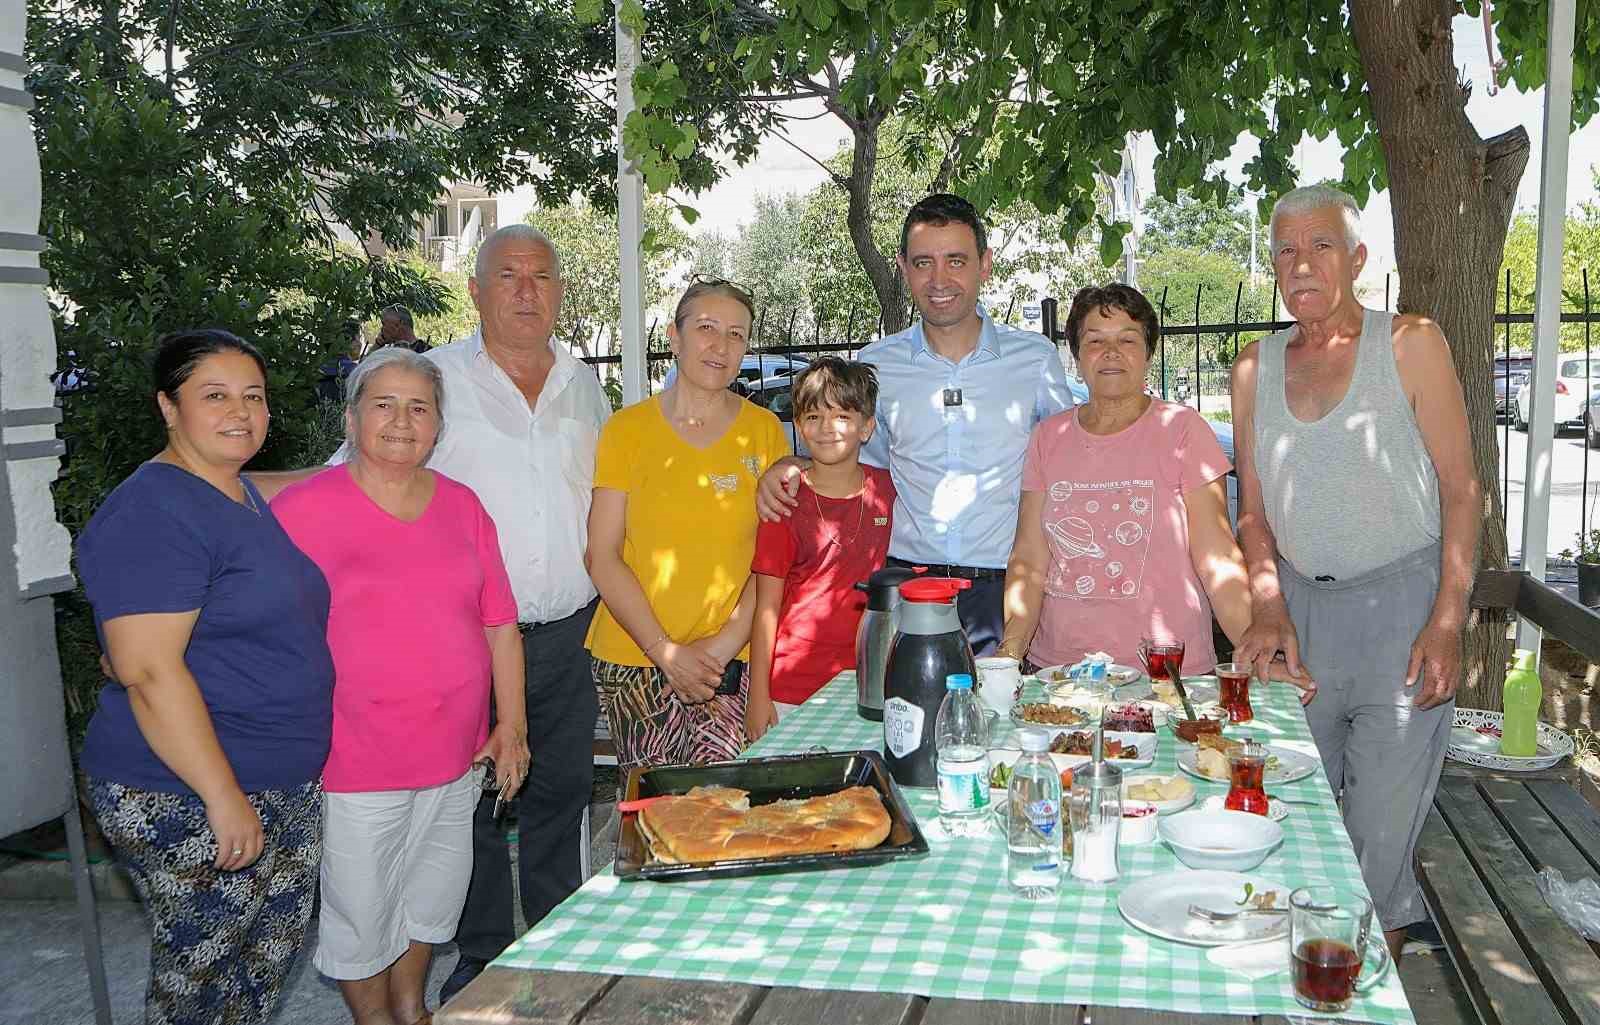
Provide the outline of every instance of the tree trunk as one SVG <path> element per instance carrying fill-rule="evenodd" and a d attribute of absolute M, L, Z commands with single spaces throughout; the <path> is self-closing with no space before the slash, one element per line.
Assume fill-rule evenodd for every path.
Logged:
<path fill-rule="evenodd" d="M 1429 316 L 1439 324 L 1449 342 L 1465 396 L 1475 470 L 1483 495 L 1479 568 L 1502 569 L 1508 566 L 1505 521 L 1496 471 L 1498 450 L 1493 389 L 1493 321 L 1496 280 L 1518 184 L 1529 159 L 1530 141 L 1521 127 L 1485 141 L 1465 116 L 1466 96 L 1453 61 L 1451 19 L 1456 5 L 1448 0 L 1350 0 L 1352 23 L 1387 164 L 1400 284 L 1398 310 Z M 1498 709 L 1509 647 L 1504 620 L 1474 612 L 1465 635 L 1461 704 Z"/>
<path fill-rule="evenodd" d="M 878 298 L 884 333 L 891 334 L 907 327 L 908 299 L 903 279 L 895 262 L 878 250 L 873 234 L 871 192 L 878 152 L 878 133 L 883 120 L 883 114 L 872 112 L 850 122 L 854 139 L 850 177 L 846 186 L 848 197 L 847 223 L 853 246 Z"/>

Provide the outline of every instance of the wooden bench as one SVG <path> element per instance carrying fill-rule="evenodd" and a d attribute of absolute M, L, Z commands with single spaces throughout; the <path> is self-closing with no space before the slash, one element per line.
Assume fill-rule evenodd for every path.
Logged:
<path fill-rule="evenodd" d="M 1135 1009 L 937 999 L 901 994 L 848 992 L 539 971 L 489 967 L 433 1017 L 437 1025 L 811 1025 L 1092 1025 L 1289 1025 L 1284 1017 L 1195 1014 Z"/>
<path fill-rule="evenodd" d="M 1565 778 L 1524 778 L 1456 767 L 1446 771 L 1416 849 L 1416 865 L 1423 893 L 1482 1025 L 1600 1025 L 1600 945 L 1588 943 L 1550 908 L 1536 884 L 1537 871 L 1547 866 L 1558 869 L 1568 881 L 1600 877 L 1600 816 Z"/>

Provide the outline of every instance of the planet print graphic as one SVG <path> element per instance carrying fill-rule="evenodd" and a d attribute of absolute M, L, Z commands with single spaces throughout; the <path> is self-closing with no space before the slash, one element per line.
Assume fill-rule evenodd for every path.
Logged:
<path fill-rule="evenodd" d="M 1078 557 L 1096 559 L 1104 559 L 1106 554 L 1104 550 L 1096 541 L 1093 529 L 1089 523 L 1081 517 L 1070 516 L 1058 521 L 1046 523 L 1046 530 L 1059 546 L 1063 554 L 1069 558 Z"/>
<path fill-rule="evenodd" d="M 1091 576 L 1085 575 L 1077 578 L 1075 582 L 1075 589 L 1079 595 L 1088 595 L 1094 590 L 1095 582 Z"/>
<path fill-rule="evenodd" d="M 1070 484 L 1065 482 L 1054 482 L 1049 489 L 1049 495 L 1052 500 L 1058 502 L 1065 502 L 1070 499 L 1073 490 Z"/>
<path fill-rule="evenodd" d="M 1107 564 L 1106 571 L 1107 575 L 1112 579 L 1116 579 L 1122 575 L 1124 571 L 1124 565 L 1119 561 L 1113 561 Z"/>
<path fill-rule="evenodd" d="M 1119 524 L 1113 532 L 1114 539 L 1121 545 L 1130 546 L 1137 544 L 1144 536 L 1144 529 L 1139 523 L 1129 520 Z"/>

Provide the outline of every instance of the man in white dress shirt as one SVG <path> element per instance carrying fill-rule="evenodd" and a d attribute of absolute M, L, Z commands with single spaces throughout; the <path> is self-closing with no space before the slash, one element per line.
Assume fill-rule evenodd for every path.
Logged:
<path fill-rule="evenodd" d="M 496 230 L 480 247 L 469 291 L 482 322 L 478 333 L 428 352 L 443 372 L 449 423 L 427 465 L 471 487 L 494 519 L 518 608 L 526 659 L 526 695 L 532 764 L 518 798 L 518 872 L 522 909 L 531 926 L 580 885 L 580 821 L 592 789 L 592 744 L 598 706 L 584 641 L 598 596 L 583 565 L 596 444 L 611 407 L 593 370 L 552 341 L 563 291 L 559 256 L 547 236 L 520 223 Z M 503 828 L 491 819 L 493 795 L 485 797 L 474 820 L 474 873 L 456 937 L 461 959 L 441 994 L 442 1001 L 470 981 L 514 939 L 509 855 Z"/>

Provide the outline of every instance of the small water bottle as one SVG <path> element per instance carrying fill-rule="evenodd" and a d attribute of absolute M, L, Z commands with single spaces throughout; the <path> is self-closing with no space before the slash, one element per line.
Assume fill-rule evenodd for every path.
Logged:
<path fill-rule="evenodd" d="M 968 674 L 951 674 L 946 677 L 947 692 L 936 717 L 935 734 L 940 820 L 948 836 L 980 836 L 986 829 L 989 809 L 987 751 L 985 741 L 985 718 L 972 688 L 972 677 Z"/>
<path fill-rule="evenodd" d="M 1051 899 L 1056 895 L 1060 883 L 1062 848 L 1062 792 L 1060 779 L 1048 754 L 1049 734 L 1044 730 L 1026 729 L 1019 733 L 1022 756 L 1015 765 L 1008 789 L 1007 879 L 1012 892 L 1027 900 Z"/>

